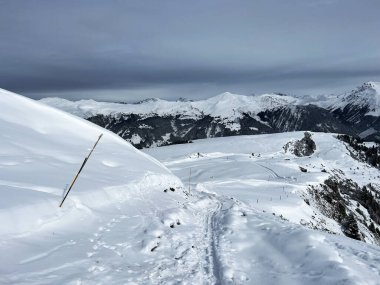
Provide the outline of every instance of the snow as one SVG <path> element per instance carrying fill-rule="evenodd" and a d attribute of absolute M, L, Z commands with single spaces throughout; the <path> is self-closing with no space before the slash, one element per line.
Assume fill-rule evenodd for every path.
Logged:
<path fill-rule="evenodd" d="M 130 140 L 131 143 L 138 144 L 142 141 L 142 138 L 137 134 L 133 134 L 131 139 Z"/>
<path fill-rule="evenodd" d="M 142 153 L 114 134 L 79 118 L 1 89 L 0 94 L 0 189 L 1 193 L 0 208 L 0 284 L 113 284 L 132 283 L 139 284 L 170 280 L 185 276 L 188 268 L 181 268 L 174 258 L 182 249 L 180 242 L 191 237 L 190 229 L 194 228 L 189 211 L 184 211 L 180 206 L 185 200 L 181 181 L 156 160 Z M 104 134 L 69 195 L 62 208 L 58 207 L 63 195 L 63 191 L 71 181 L 100 133 Z M 166 224 L 181 220 L 182 225 L 173 229 Z M 176 192 L 165 193 L 171 186 Z M 158 245 L 154 253 L 150 250 Z"/>
<path fill-rule="evenodd" d="M 171 133 L 166 133 L 163 137 L 162 135 L 162 140 L 164 143 L 168 141 L 170 139 Z"/>
<path fill-rule="evenodd" d="M 307 184 L 317 185 L 330 174 L 321 172 L 322 167 L 331 173 L 338 169 L 361 185 L 377 180 L 379 171 L 354 160 L 350 157 L 345 145 L 330 134 L 313 134 L 318 149 L 311 157 L 295 157 L 282 151 L 282 147 L 286 142 L 303 137 L 301 132 L 269 135 L 231 137 L 194 141 L 194 143 L 149 149 L 142 153 L 114 134 L 79 118 L 18 95 L 0 90 L 0 224 L 0 284 L 278 284 L 380 284 L 380 248 L 372 244 L 352 240 L 343 236 L 338 225 L 304 202 Z M 104 134 L 62 208 L 58 207 L 66 188 L 101 132 Z M 324 226 L 337 235 L 307 228 L 309 224 L 324 221 Z M 299 172 L 299 165 L 308 168 L 308 173 Z"/>
<path fill-rule="evenodd" d="M 379 144 L 376 142 L 363 142 L 362 144 L 367 147 L 369 148 L 373 147 L 377 147 Z"/>
<path fill-rule="evenodd" d="M 337 169 L 342 170 L 346 176 L 363 185 L 369 182 L 378 182 L 379 171 L 351 158 L 344 144 L 336 139 L 333 134 L 314 133 L 313 138 L 318 146 L 316 151 L 311 157 L 296 157 L 284 152 L 282 147 L 286 142 L 302 138 L 303 132 L 218 138 L 193 141 L 192 144 L 178 145 L 143 150 L 160 160 L 186 183 L 190 180 L 192 193 L 208 193 L 214 206 L 211 225 L 214 229 L 215 276 L 227 284 L 252 284 L 252 282 L 264 284 L 380 284 L 378 277 L 380 273 L 380 248 L 369 243 L 376 243 L 368 237 L 366 244 L 344 237 L 339 225 L 305 202 L 307 185 L 318 185 Z M 336 235 L 309 229 L 314 227 L 332 232 Z M 299 170 L 299 166 L 307 168 L 308 172 L 304 173 Z M 327 174 L 320 171 L 326 168 Z M 358 166 L 361 171 L 354 171 Z"/>
<path fill-rule="evenodd" d="M 232 131 L 238 131 L 242 128 L 241 127 L 239 123 L 229 122 L 226 124 L 226 128 L 230 129 Z M 210 137 L 209 135 L 208 137 Z"/>
<path fill-rule="evenodd" d="M 128 104 L 101 102 L 97 102 L 93 100 L 82 100 L 74 102 L 59 98 L 47 98 L 41 99 L 41 102 L 81 117 L 87 118 L 99 114 L 105 115 L 130 114 L 138 114 L 145 116 L 155 114 L 162 116 L 179 114 L 186 118 L 195 118 L 205 115 L 210 115 L 215 117 L 228 118 L 232 120 L 236 118 L 241 117 L 243 113 L 257 114 L 261 111 L 297 103 L 299 99 L 289 96 L 283 96 L 275 94 L 265 94 L 257 96 L 252 96 L 238 95 L 227 92 L 213 97 L 206 100 L 194 101 L 168 101 L 159 99 L 153 100 L 148 100 L 135 104 Z"/>

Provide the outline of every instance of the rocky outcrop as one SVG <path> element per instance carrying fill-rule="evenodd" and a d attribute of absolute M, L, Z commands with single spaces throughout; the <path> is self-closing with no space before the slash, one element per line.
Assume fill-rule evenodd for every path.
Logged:
<path fill-rule="evenodd" d="M 309 201 L 319 208 L 323 214 L 340 224 L 342 233 L 347 236 L 354 239 L 360 240 L 373 239 L 380 245 L 380 204 L 379 185 L 369 184 L 360 188 L 357 183 L 349 179 L 342 177 L 342 174 L 334 174 L 318 186 L 310 186 L 309 191 L 310 197 Z"/>
<path fill-rule="evenodd" d="M 308 132 L 304 132 L 304 136 L 301 140 L 297 140 L 289 142 L 283 147 L 285 151 L 293 154 L 299 157 L 312 155 L 316 149 L 316 145 L 314 141 L 312 139 L 312 134 Z"/>

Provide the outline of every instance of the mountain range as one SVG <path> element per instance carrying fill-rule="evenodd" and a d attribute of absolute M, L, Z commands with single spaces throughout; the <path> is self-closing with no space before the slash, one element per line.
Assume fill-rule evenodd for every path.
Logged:
<path fill-rule="evenodd" d="M 154 98 L 145 100 L 135 104 L 100 102 L 89 100 L 71 101 L 60 98 L 46 98 L 40 100 L 44 103 L 86 119 L 115 133 L 138 148 L 142 148 L 188 142 L 195 139 L 241 135 L 247 135 L 286 132 L 307 130 L 311 131 L 341 133 L 358 136 L 366 141 L 380 141 L 380 82 L 367 82 L 351 91 L 340 94 L 323 95 L 318 97 L 306 96 L 293 96 L 277 93 L 247 96 L 234 94 L 227 92 L 205 100 L 195 101 L 186 100 L 168 101 Z"/>

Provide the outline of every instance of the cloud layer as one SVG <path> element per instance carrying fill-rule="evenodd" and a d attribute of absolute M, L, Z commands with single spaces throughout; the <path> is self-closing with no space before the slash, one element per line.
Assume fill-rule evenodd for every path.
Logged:
<path fill-rule="evenodd" d="M 181 97 L 199 98 L 213 95 L 227 90 L 245 94 L 275 91 L 295 93 L 318 93 L 349 88 L 369 80 L 380 80 L 380 19 L 378 15 L 380 4 L 378 0 L 314 0 L 277 0 L 237 1 L 218 0 L 174 1 L 117 1 L 88 0 L 48 1 L 4 1 L 0 1 L 0 87 L 21 93 L 35 98 L 58 95 L 72 99 L 88 98 L 129 101 L 150 97 L 176 98 Z"/>

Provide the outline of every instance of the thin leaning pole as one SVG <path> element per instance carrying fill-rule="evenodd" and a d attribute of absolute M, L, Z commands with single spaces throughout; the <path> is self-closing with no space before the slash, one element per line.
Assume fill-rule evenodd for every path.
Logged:
<path fill-rule="evenodd" d="M 59 206 L 59 207 L 63 207 L 62 206 L 69 193 L 76 181 L 79 175 L 90 157 L 95 148 L 103 135 L 104 134 L 100 134 L 100 135 L 97 140 L 90 152 L 89 154 L 84 160 L 79 170 L 75 176 L 71 184 L 62 201 Z"/>

